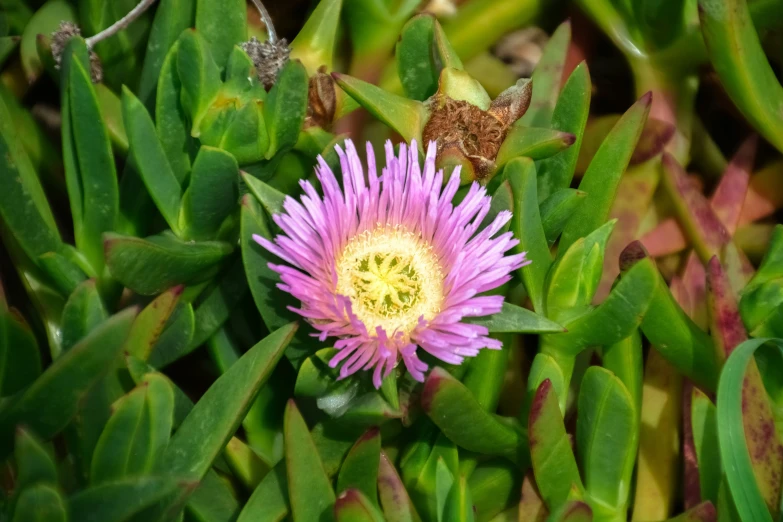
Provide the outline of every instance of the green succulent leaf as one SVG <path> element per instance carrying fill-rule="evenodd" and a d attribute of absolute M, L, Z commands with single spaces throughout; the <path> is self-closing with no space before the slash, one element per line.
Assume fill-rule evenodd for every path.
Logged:
<path fill-rule="evenodd" d="M 525 437 L 520 426 L 504 421 L 484 411 L 467 388 L 443 369 L 435 367 L 427 378 L 422 394 L 422 408 L 436 425 L 455 443 L 461 447 L 477 453 L 503 456 L 516 463 L 522 463 L 526 460 L 525 449 Z"/>
<path fill-rule="evenodd" d="M 196 4 L 196 15 L 195 22 L 197 30 L 208 44 L 212 55 L 216 63 L 223 69 L 234 46 L 246 40 L 248 35 L 247 18 L 247 6 L 243 0 L 232 0 L 218 3 L 208 0 L 198 0 Z"/>
<path fill-rule="evenodd" d="M 198 479 L 202 478 L 238 427 L 265 381 L 271 373 L 298 326 L 294 323 L 273 332 L 248 351 L 220 377 L 214 383 L 194 407 L 172 438 L 163 454 L 157 461 L 157 470 L 172 476 L 184 476 Z"/>
<path fill-rule="evenodd" d="M 15 426 L 19 424 L 25 424 L 42 438 L 49 439 L 61 431 L 76 413 L 82 398 L 115 362 L 123 347 L 136 313 L 136 309 L 128 309 L 108 319 L 98 326 L 82 340 L 54 361 L 33 384 L 6 404 L 0 414 L 0 448 L 10 450 Z"/>
<path fill-rule="evenodd" d="M 519 499 L 519 495 L 522 485 L 522 473 L 512 464 L 504 459 L 493 459 L 478 465 L 468 478 L 468 486 L 475 509 L 476 519 L 481 520 L 490 520 L 511 506 Z"/>
<path fill-rule="evenodd" d="M 576 462 L 563 422 L 557 395 L 551 382 L 547 379 L 539 385 L 531 406 L 528 428 L 532 466 L 540 493 L 550 510 L 554 510 L 568 500 L 573 486 L 581 492 L 583 488 Z"/>
<path fill-rule="evenodd" d="M 21 315 L 14 309 L 4 309 L 0 304 L 0 396 L 7 397 L 17 393 L 36 380 L 41 372 L 41 359 L 37 342 L 30 327 Z"/>
<path fill-rule="evenodd" d="M 284 429 L 285 437 L 285 458 L 288 481 L 287 480 L 292 513 L 295 520 L 333 520 L 333 509 L 336 499 L 329 480 L 327 476 L 310 432 L 293 400 L 289 400 L 285 413 Z"/>
<path fill-rule="evenodd" d="M 269 135 L 269 146 L 265 154 L 267 160 L 271 159 L 274 155 L 286 152 L 296 144 L 300 132 L 306 115 L 308 99 L 308 83 L 307 72 L 301 63 L 294 61 L 289 61 L 279 73 L 277 81 L 268 94 L 263 108 L 266 125 Z"/>
<path fill-rule="evenodd" d="M 61 325 L 62 349 L 67 351 L 85 337 L 109 316 L 101 298 L 94 280 L 87 280 L 76 288 L 68 299 L 63 310 Z"/>
<path fill-rule="evenodd" d="M 181 95 L 182 105 L 192 122 L 191 136 L 198 138 L 201 132 L 202 121 L 218 94 L 221 86 L 220 69 L 213 58 L 207 42 L 200 33 L 189 28 L 180 36 L 176 53 L 177 69 L 181 84 Z M 200 1 L 197 10 L 197 19 L 203 11 L 200 6 L 209 4 L 209 1 Z M 230 47 L 226 49 L 224 60 L 228 58 L 230 52 L 236 42 L 232 42 Z M 221 15 L 216 15 L 211 23 L 222 23 Z M 243 7 L 238 10 L 245 12 Z M 220 6 L 221 10 L 226 6 Z"/>
<path fill-rule="evenodd" d="M 12 522 L 67 522 L 68 518 L 68 509 L 65 501 L 60 493 L 54 486 L 46 484 L 39 484 L 29 487 L 21 492 L 15 506 Z"/>
<path fill-rule="evenodd" d="M 576 500 L 572 500 L 562 505 L 552 512 L 546 520 L 549 522 L 591 522 L 593 519 L 593 513 L 588 503 Z"/>
<path fill-rule="evenodd" d="M 72 257 L 79 256 L 80 254 L 73 256 L 66 257 L 65 255 L 55 252 L 50 252 L 38 257 L 37 262 L 38 265 L 61 295 L 66 299 L 82 283 L 86 280 L 87 276 L 82 268 L 71 260 Z M 75 249 L 69 245 L 64 245 L 64 252 L 75 252 Z M 84 265 L 84 268 L 91 268 Z"/>
<path fill-rule="evenodd" d="M 575 189 L 565 188 L 556 191 L 540 203 L 539 209 L 541 217 L 541 222 L 548 245 L 551 247 L 562 232 L 566 224 L 575 211 L 583 202 L 586 195 L 584 192 Z M 538 188 L 541 189 L 540 183 Z"/>
<path fill-rule="evenodd" d="M 176 234 L 179 230 L 179 216 L 182 193 L 182 189 L 178 180 L 169 164 L 164 150 L 156 132 L 154 124 L 147 110 L 138 98 L 126 87 L 123 91 L 123 116 L 128 134 L 130 146 L 130 155 L 152 199 L 168 224 Z"/>
<path fill-rule="evenodd" d="M 527 398 L 521 417 L 522 421 L 527 419 L 530 411 L 530 407 L 540 385 L 546 380 L 548 380 L 559 400 L 561 412 L 565 413 L 565 407 L 567 396 L 567 386 L 568 382 L 563 370 L 557 360 L 553 357 L 543 352 L 539 352 L 534 357 L 527 380 Z"/>
<path fill-rule="evenodd" d="M 387 92 L 376 86 L 353 77 L 336 73 L 331 74 L 339 86 L 350 96 L 369 112 L 404 138 L 407 143 L 415 139 L 421 144 L 422 131 L 427 119 L 427 110 L 421 102 L 409 99 Z"/>
<path fill-rule="evenodd" d="M 222 223 L 237 207 L 239 199 L 239 171 L 237 162 L 232 155 L 222 150 L 202 145 L 194 163 L 189 186 L 183 199 L 184 223 L 185 234 L 196 240 L 211 239 L 215 237 Z"/>
<path fill-rule="evenodd" d="M 16 483 L 17 490 L 22 491 L 31 486 L 38 484 L 44 484 L 57 485 L 58 481 L 57 469 L 51 453 L 27 428 L 18 427 L 16 433 L 14 452 L 17 472 Z"/>
<path fill-rule="evenodd" d="M 380 431 L 376 428 L 371 428 L 356 442 L 347 455 L 338 475 L 337 482 L 337 491 L 344 492 L 353 489 L 363 494 L 370 504 L 377 507 L 377 487 L 381 446 L 381 438 Z"/>
<path fill-rule="evenodd" d="M 291 49 L 291 59 L 300 61 L 305 67 L 308 74 L 312 76 L 323 66 L 327 71 L 332 70 L 335 45 L 339 27 L 343 0 L 326 0 L 319 2 L 290 45 Z"/>
<path fill-rule="evenodd" d="M 155 368 L 161 368 L 185 354 L 191 346 L 195 333 L 195 315 L 193 307 L 190 303 L 180 303 L 176 307 L 167 321 L 162 332 L 152 347 L 148 359 L 149 363 Z"/>
<path fill-rule="evenodd" d="M 196 486 L 196 482 L 189 482 L 173 477 L 142 476 L 125 478 L 96 485 L 80 491 L 68 499 L 70 519 L 88 522 L 123 522 L 131 520 L 173 520 L 177 509 L 167 510 L 166 506 L 189 494 Z M 168 518 L 160 515 L 168 512 Z"/>
<path fill-rule="evenodd" d="M 160 75 L 157 81 L 155 112 L 155 124 L 159 140 L 170 167 L 174 175 L 180 183 L 184 181 L 191 168 L 191 151 L 195 148 L 187 122 L 187 118 L 181 97 L 182 87 L 178 70 L 178 56 L 179 42 L 177 41 L 170 48 L 161 67 Z"/>
<path fill-rule="evenodd" d="M 537 165 L 538 179 L 538 196 L 540 201 L 546 201 L 557 192 L 569 187 L 575 171 L 588 118 L 592 91 L 589 72 L 585 63 L 581 63 L 573 71 L 563 87 L 552 114 L 551 128 L 572 135 L 576 138 L 572 145 L 563 151 L 549 158 L 539 161 Z M 542 218 L 544 213 L 542 207 Z"/>
<path fill-rule="evenodd" d="M 743 0 L 724 0 L 720 2 L 712 2 L 699 0 L 699 9 L 702 31 L 711 62 L 729 96 L 743 114 L 765 138 L 779 150 L 783 151 L 783 115 L 780 110 L 783 99 L 783 89 L 766 57 L 751 17 L 747 2 Z"/>
<path fill-rule="evenodd" d="M 282 463 L 269 472 L 255 489 L 240 513 L 237 522 L 276 522 L 285 518 L 289 514 L 287 480 L 285 467 Z"/>
<path fill-rule="evenodd" d="M 210 469 L 189 498 L 186 507 L 186 511 L 188 518 L 204 522 L 231 522 L 235 519 L 239 510 L 239 502 L 229 480 L 219 475 L 214 469 Z"/>
<path fill-rule="evenodd" d="M 508 302 L 504 302 L 503 306 L 500 312 L 494 315 L 478 317 L 468 317 L 463 320 L 471 324 L 475 324 L 486 326 L 490 333 L 540 333 L 563 332 L 564 328 L 543 316 Z"/>
<path fill-rule="evenodd" d="M 640 98 L 623 116 L 614 126 L 592 160 L 579 185 L 579 189 L 587 194 L 584 202 L 574 213 L 566 225 L 561 238 L 559 248 L 564 251 L 579 238 L 586 236 L 606 221 L 612 206 L 620 179 L 628 164 L 638 141 L 650 110 L 652 94 L 648 93 Z"/>
<path fill-rule="evenodd" d="M 445 522 L 472 522 L 475 520 L 473 506 L 473 501 L 467 479 L 463 474 L 453 484 L 446 499 L 445 507 L 442 519 Z"/>
<path fill-rule="evenodd" d="M 530 108 L 520 121 L 520 125 L 545 127 L 550 125 L 553 111 L 557 102 L 568 48 L 571 40 L 571 26 L 570 21 L 566 21 L 557 28 L 549 40 L 537 65 L 533 72 L 532 79 L 534 89 Z"/>
<path fill-rule="evenodd" d="M 172 427 L 174 404 L 174 393 L 167 379 L 159 375 L 150 374 L 143 383 L 123 397 L 113 405 L 113 413 L 105 427 L 96 446 L 91 465 L 91 483 L 96 484 L 117 480 L 127 476 L 143 475 L 150 472 L 169 440 Z"/>
<path fill-rule="evenodd" d="M 215 241 L 207 241 L 195 243 L 180 240 L 168 231 L 163 234 L 142 239 L 114 234 L 105 234 L 105 251 L 107 265 L 113 277 L 129 288 L 143 295 L 153 295 L 180 284 L 200 282 L 214 275 L 216 267 L 232 252 L 231 244 Z M 156 266 L 154 271 L 149 269 Z"/>
<path fill-rule="evenodd" d="M 14 52 L 22 39 L 21 37 L 17 36 L 0 36 L 0 66 L 4 65 L 7 60 Z M 35 49 L 37 53 L 37 41 Z"/>
<path fill-rule="evenodd" d="M 537 161 L 552 157 L 571 146 L 575 140 L 575 135 L 547 128 L 527 127 L 519 125 L 513 127 L 504 140 L 497 155 L 496 162 L 498 166 L 505 165 L 514 158 L 521 157 L 527 157 Z"/>
<path fill-rule="evenodd" d="M 577 453 L 580 457 L 584 476 L 585 486 L 591 498 L 607 506 L 611 506 L 617 513 L 625 513 L 627 509 L 631 478 L 636 458 L 638 443 L 638 414 L 632 397 L 621 381 L 608 370 L 595 366 L 588 369 L 583 378 L 580 388 L 577 425 Z"/>
<path fill-rule="evenodd" d="M 134 323 L 126 343 L 125 352 L 144 361 L 148 359 L 155 345 L 176 307 L 183 290 L 182 285 L 170 289 L 158 296 L 140 312 Z"/>
<path fill-rule="evenodd" d="M 441 70 L 445 67 L 462 68 L 461 60 L 454 52 L 445 36 L 439 23 L 431 16 L 422 14 L 411 18 L 403 28 L 399 40 L 396 45 L 396 51 L 397 73 L 407 96 L 413 100 L 424 101 L 434 94 L 437 90 Z"/>
<path fill-rule="evenodd" d="M 170 51 L 183 31 L 194 25 L 196 3 L 190 0 L 161 0 L 151 27 L 137 93 L 140 100 L 150 109 L 155 105 L 156 90 L 160 94 L 159 80 L 162 71 L 167 69 L 165 64 L 169 61 Z M 160 103 L 160 95 L 157 102 Z"/>
<path fill-rule="evenodd" d="M 717 504 L 720 484 L 724 476 L 721 462 L 720 449 L 718 437 L 717 410 L 708 396 L 695 387 L 692 392 L 691 407 L 691 420 L 694 443 L 699 471 L 700 493 L 702 498 Z"/>
<path fill-rule="evenodd" d="M 637 330 L 629 337 L 617 343 L 603 347 L 602 352 L 602 361 L 603 367 L 610 371 L 621 381 L 632 398 L 636 413 L 640 414 L 642 403 L 642 390 L 644 374 L 644 363 L 641 336 Z"/>

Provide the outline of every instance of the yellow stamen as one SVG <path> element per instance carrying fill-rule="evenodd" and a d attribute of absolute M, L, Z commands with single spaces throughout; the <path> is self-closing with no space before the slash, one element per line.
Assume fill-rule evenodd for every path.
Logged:
<path fill-rule="evenodd" d="M 363 233 L 350 240 L 337 262 L 337 292 L 350 298 L 354 312 L 373 335 L 376 326 L 381 326 L 390 337 L 397 331 L 408 335 L 416 326 L 420 317 L 430 320 L 439 313 L 443 302 L 443 275 L 438 259 L 431 246 L 402 227 L 380 227 Z"/>

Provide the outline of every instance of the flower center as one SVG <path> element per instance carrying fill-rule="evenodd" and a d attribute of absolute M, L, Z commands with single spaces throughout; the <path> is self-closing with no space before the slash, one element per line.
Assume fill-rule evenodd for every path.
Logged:
<path fill-rule="evenodd" d="M 362 321 L 372 335 L 378 325 L 391 337 L 396 332 L 408 334 L 415 328 L 421 316 L 428 321 L 438 314 L 443 301 L 443 276 L 439 262 L 431 246 L 402 227 L 379 227 L 374 230 L 362 233 L 352 239 L 345 248 L 337 264 L 337 292 L 348 297 L 351 301 L 354 314 Z"/>

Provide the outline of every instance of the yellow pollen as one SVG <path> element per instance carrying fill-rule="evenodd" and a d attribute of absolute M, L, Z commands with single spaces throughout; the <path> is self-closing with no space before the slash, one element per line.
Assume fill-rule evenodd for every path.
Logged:
<path fill-rule="evenodd" d="M 381 326 L 390 337 L 397 331 L 407 336 L 416 326 L 420 316 L 430 321 L 439 313 L 443 302 L 443 275 L 438 259 L 431 246 L 416 235 L 409 232 L 403 227 L 386 227 L 379 225 L 376 229 L 359 234 L 348 243 L 336 264 L 337 272 L 337 292 L 348 297 L 351 301 L 354 314 L 364 323 L 370 334 L 374 335 L 375 326 Z"/>

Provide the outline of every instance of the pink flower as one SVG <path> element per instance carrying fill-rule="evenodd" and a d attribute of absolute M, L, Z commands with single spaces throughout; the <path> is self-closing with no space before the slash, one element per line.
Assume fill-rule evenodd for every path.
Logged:
<path fill-rule="evenodd" d="M 492 315 L 500 311 L 505 298 L 499 295 L 480 295 L 509 281 L 513 271 L 529 263 L 524 254 L 504 255 L 518 243 L 510 232 L 495 235 L 511 219 L 511 212 L 501 211 L 487 227 L 478 229 L 490 210 L 491 199 L 484 188 L 474 182 L 463 201 L 455 207 L 451 202 L 460 184 L 459 168 L 455 168 L 445 185 L 443 171 L 435 171 L 435 144 L 430 142 L 422 172 L 415 141 L 409 148 L 403 143 L 396 158 L 390 141 L 386 143 L 386 165 L 378 178 L 373 150 L 367 143 L 367 176 L 352 142 L 348 139 L 345 152 L 337 146 L 342 172 L 342 188 L 322 157 L 315 171 L 325 194 L 321 197 L 307 180 L 299 182 L 304 192 L 300 202 L 288 196 L 283 205 L 285 212 L 272 216 L 284 233 L 271 241 L 254 234 L 253 239 L 288 264 L 269 264 L 282 278 L 279 287 L 301 301 L 301 309 L 291 308 L 309 321 L 321 334 L 316 334 L 322 342 L 333 336 L 338 353 L 330 360 L 330 367 L 340 366 L 340 379 L 361 370 L 374 369 L 373 380 L 376 389 L 401 359 L 413 377 L 421 382 L 428 367 L 416 354 L 419 348 L 448 363 L 457 365 L 483 348 L 500 349 L 502 343 L 489 337 L 487 327 L 461 322 L 464 317 Z"/>

